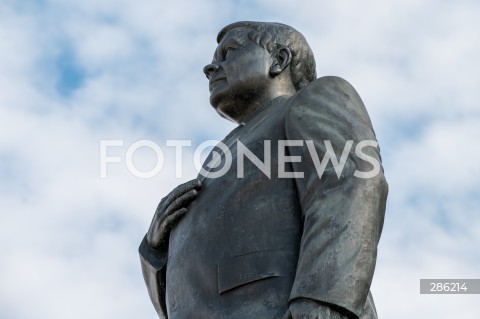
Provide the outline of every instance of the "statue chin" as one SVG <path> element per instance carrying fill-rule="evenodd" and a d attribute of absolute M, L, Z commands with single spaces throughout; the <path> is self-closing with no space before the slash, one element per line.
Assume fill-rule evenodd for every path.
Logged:
<path fill-rule="evenodd" d="M 238 119 L 240 114 L 239 109 L 240 103 L 236 103 L 231 96 L 226 96 L 212 95 L 210 99 L 210 103 L 219 115 L 224 118 L 235 123 L 238 123 Z"/>
<path fill-rule="evenodd" d="M 240 121 L 236 120 L 232 113 L 224 110 L 223 108 L 214 107 L 216 111 L 221 117 L 226 119 L 234 123 L 238 124 L 239 122 Z"/>

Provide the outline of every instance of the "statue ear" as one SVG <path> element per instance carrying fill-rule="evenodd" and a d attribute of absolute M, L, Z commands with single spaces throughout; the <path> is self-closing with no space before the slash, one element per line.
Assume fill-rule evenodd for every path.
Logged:
<path fill-rule="evenodd" d="M 270 68 L 270 75 L 275 76 L 279 74 L 290 64 L 292 56 L 291 52 L 288 47 L 284 46 L 282 46 L 279 48 L 272 54 L 273 62 Z"/>

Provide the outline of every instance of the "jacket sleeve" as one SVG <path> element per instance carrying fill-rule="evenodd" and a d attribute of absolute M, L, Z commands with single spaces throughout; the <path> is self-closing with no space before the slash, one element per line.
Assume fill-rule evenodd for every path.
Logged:
<path fill-rule="evenodd" d="M 166 285 L 165 284 L 166 267 L 167 257 L 167 252 L 155 249 L 149 246 L 145 236 L 139 248 L 140 259 L 143 276 L 146 284 L 149 296 L 160 319 L 167 319 L 166 305 L 165 300 Z"/>
<path fill-rule="evenodd" d="M 387 188 L 378 147 L 363 147 L 364 156 L 358 156 L 355 150 L 358 143 L 366 140 L 377 141 L 367 112 L 359 96 L 349 83 L 339 77 L 323 77 L 311 83 L 292 98 L 285 121 L 285 132 L 288 140 L 301 140 L 303 146 L 290 146 L 287 150 L 289 156 L 300 156 L 301 161 L 291 161 L 293 172 L 303 172 L 304 177 L 295 179 L 302 212 L 303 230 L 296 274 L 290 297 L 290 302 L 301 299 L 311 299 L 346 314 L 351 318 L 360 318 L 368 296 L 376 261 L 377 247 L 383 224 L 387 192 Z M 327 150 L 327 146 L 330 142 L 338 160 L 348 141 L 354 141 L 339 177 L 330 161 L 320 177 L 317 169 Z M 372 171 L 375 160 L 380 167 L 378 174 L 369 178 L 356 177 L 355 171 L 366 172 Z M 316 162 L 312 153 L 316 153 L 318 157 Z"/>

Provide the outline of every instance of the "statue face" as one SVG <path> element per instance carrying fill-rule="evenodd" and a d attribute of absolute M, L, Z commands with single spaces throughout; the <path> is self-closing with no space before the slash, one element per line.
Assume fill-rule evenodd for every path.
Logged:
<path fill-rule="evenodd" d="M 264 102 L 271 84 L 271 80 L 269 72 L 272 61 L 271 54 L 265 49 L 253 41 L 248 39 L 247 35 L 250 29 L 241 27 L 231 30 L 226 34 L 218 45 L 214 55 L 212 63 L 208 65 L 204 68 L 204 72 L 209 79 L 210 99 L 211 105 L 223 116 L 236 122 L 241 122 L 243 118 Z"/>

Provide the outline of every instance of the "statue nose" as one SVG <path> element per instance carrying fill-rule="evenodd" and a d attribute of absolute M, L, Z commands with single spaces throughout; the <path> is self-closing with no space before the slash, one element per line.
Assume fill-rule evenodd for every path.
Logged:
<path fill-rule="evenodd" d="M 213 63 L 206 65 L 203 69 L 204 74 L 205 74 L 208 79 L 210 78 L 211 74 L 215 73 L 219 68 L 219 65 L 215 63 Z"/>

